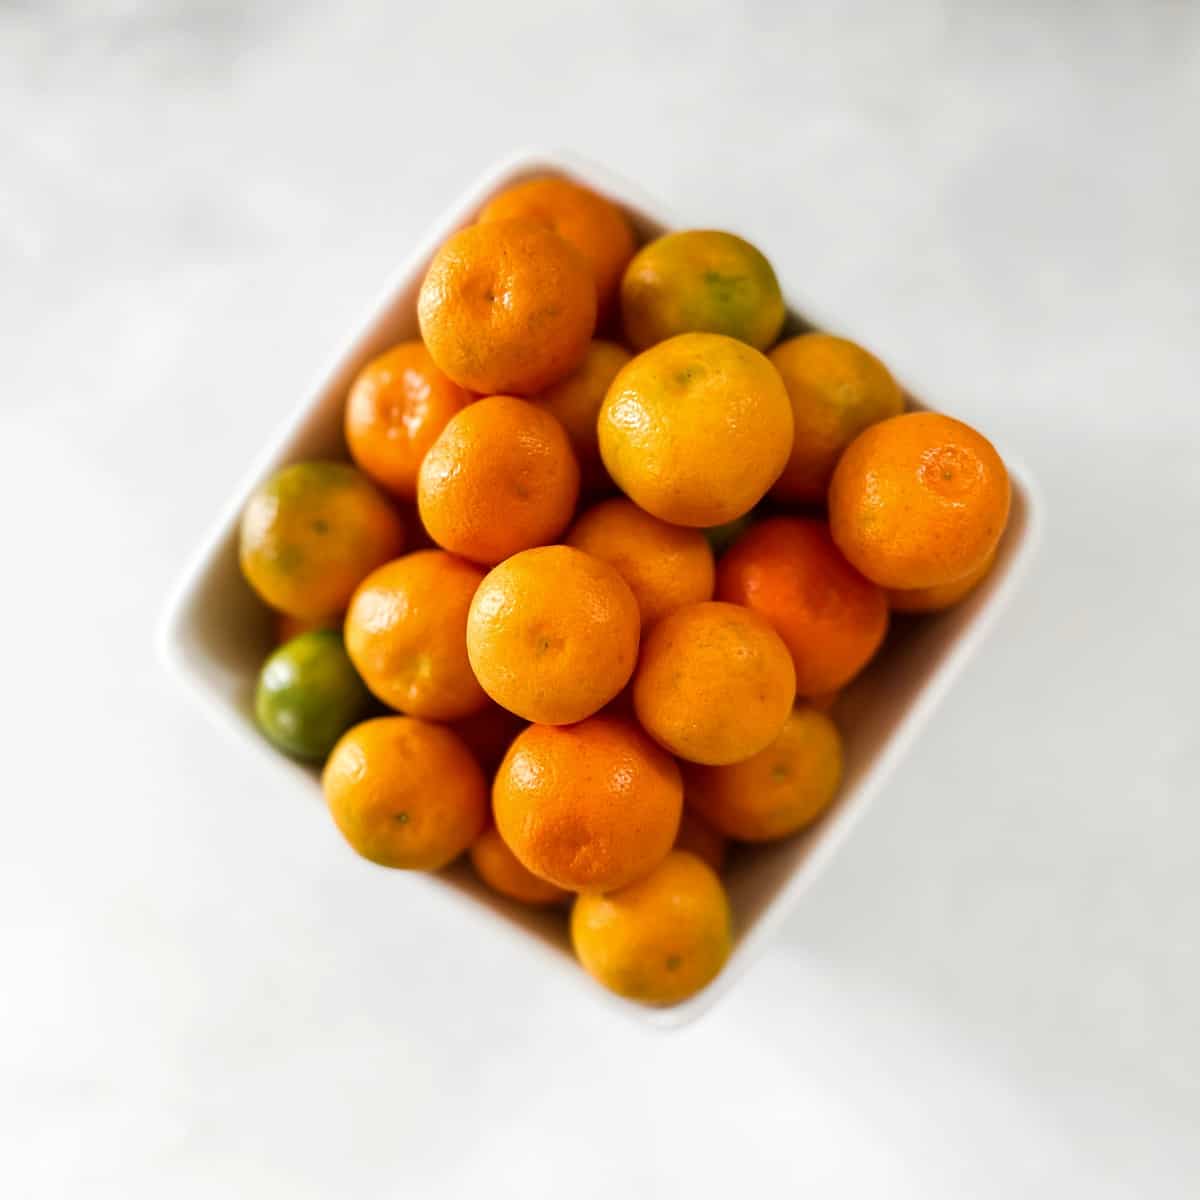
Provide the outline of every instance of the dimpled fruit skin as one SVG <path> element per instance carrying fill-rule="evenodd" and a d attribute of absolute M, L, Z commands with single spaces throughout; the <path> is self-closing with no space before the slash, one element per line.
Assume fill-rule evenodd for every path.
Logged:
<path fill-rule="evenodd" d="M 888 607 L 885 592 L 854 569 L 835 546 L 824 520 L 778 516 L 755 525 L 722 557 L 718 570 L 717 597 L 722 600 L 746 606 L 768 620 L 784 640 L 793 658 L 798 693 L 803 696 L 819 695 L 841 689 L 870 661 L 884 640 L 888 625 Z"/>
<path fill-rule="evenodd" d="M 564 727 L 532 725 L 515 739 L 492 784 L 495 823 L 506 844 L 528 870 L 560 887 L 580 891 L 606 891 L 623 886 L 648 873 L 670 850 L 677 834 L 682 808 L 682 781 L 675 762 L 629 720 L 599 714 L 575 725 Z"/>
<path fill-rule="evenodd" d="M 790 454 L 793 435 L 791 406 L 781 377 L 763 354 L 735 339 L 715 334 L 691 333 L 670 339 L 635 357 L 613 380 L 601 410 L 598 427 L 601 454 L 607 470 L 619 487 L 643 509 L 672 524 L 703 527 L 729 523 L 749 511 L 776 481 Z"/>
<path fill-rule="evenodd" d="M 584 894 L 576 899 L 571 916 L 571 939 L 578 959 L 591 976 L 614 993 L 646 1004 L 663 1005 L 678 1003 L 695 994 L 715 978 L 727 960 L 732 947 L 732 920 L 725 889 L 709 865 L 691 853 L 674 850 L 647 877 L 621 890 L 604 895 Z"/>
<path fill-rule="evenodd" d="M 994 548 L 976 569 L 952 583 L 930 588 L 906 590 L 888 590 L 887 595 L 889 605 L 893 612 L 914 614 L 939 612 L 955 605 L 965 598 L 990 572 L 995 561 L 996 552 Z"/>
<path fill-rule="evenodd" d="M 679 608 L 647 632 L 633 686 L 635 711 L 642 726 L 661 745 L 684 760 L 712 764 L 736 762 L 760 751 L 777 735 L 792 708 L 795 695 L 795 677 L 791 657 L 784 642 L 764 618 L 744 608 L 727 603 L 707 602 Z"/>
<path fill-rule="evenodd" d="M 843 554 L 861 573 L 887 589 L 939 588 L 975 571 L 994 550 L 1007 524 L 1011 488 L 1004 463 L 990 442 L 970 426 L 941 414 L 921 412 L 901 415 L 871 426 L 855 439 L 840 458 L 829 490 L 829 516 L 833 537 Z"/>
<path fill-rule="evenodd" d="M 255 716 L 260 727 L 272 743 L 295 757 L 317 762 L 324 759 L 343 732 L 366 712 L 370 698 L 345 651 L 340 634 L 333 630 L 303 632 L 275 650 L 267 659 L 261 671 L 255 695 Z"/>
<path fill-rule="evenodd" d="M 479 222 L 519 218 L 531 220 L 547 227 L 574 246 L 588 262 L 595 282 L 599 308 L 605 309 L 614 299 L 624 271 L 635 250 L 634 234 L 629 221 L 618 207 L 593 191 L 561 177 L 543 176 L 512 185 L 494 196 L 480 213 Z"/>
<path fill-rule="evenodd" d="M 522 550 L 556 541 L 571 520 L 579 493 L 579 469 L 562 425 L 549 412 L 518 397 L 496 395 L 478 401 L 451 419 L 424 459 L 418 477 L 418 507 L 422 523 L 436 543 L 451 552 L 480 563 L 492 565 Z"/>
<path fill-rule="evenodd" d="M 570 893 L 534 875 L 525 868 L 506 845 L 494 826 L 489 826 L 470 847 L 470 858 L 475 872 L 484 883 L 497 893 L 526 904 L 542 906 L 560 903 L 569 897 Z"/>
<path fill-rule="evenodd" d="M 610 484 L 600 456 L 597 427 L 597 419 L 609 386 L 620 371 L 633 357 L 622 347 L 610 341 L 596 340 L 591 343 L 583 361 L 576 371 L 531 399 L 553 414 L 563 425 L 580 466 L 582 483 L 585 488 L 597 489 Z"/>
<path fill-rule="evenodd" d="M 784 502 L 824 503 L 829 482 L 841 452 L 865 427 L 903 412 L 903 392 L 883 363 L 862 347 L 846 339 L 815 332 L 791 338 L 774 348 L 768 356 L 784 380 L 793 408 L 795 435 L 791 457 L 771 493 Z"/>
<path fill-rule="evenodd" d="M 442 550 L 424 550 L 398 558 L 373 572 L 360 585 L 350 603 L 345 623 L 346 648 L 358 671 L 376 698 L 408 715 L 445 721 L 463 717 L 484 707 L 487 698 L 474 675 L 466 653 L 465 632 L 470 603 L 485 574 L 479 567 Z"/>
<path fill-rule="evenodd" d="M 595 328 L 597 291 L 589 264 L 575 248 L 545 226 L 529 220 L 503 220 L 468 226 L 450 237 L 433 258 L 418 295 L 418 317 L 422 337 L 437 366 L 458 385 L 480 394 L 509 393 L 526 396 L 544 389 L 570 373 L 582 361 Z"/>
<path fill-rule="evenodd" d="M 355 588 L 371 570 L 401 553 L 404 542 L 404 523 L 386 499 L 360 471 L 345 462 L 307 461 L 284 467 L 258 487 L 246 505 L 240 526 L 239 561 L 246 580 L 270 607 L 296 618 L 316 618 L 343 611 Z"/>
<path fill-rule="evenodd" d="M 643 629 L 684 604 L 711 599 L 716 579 L 713 554 L 703 531 L 668 524 L 645 512 L 627 499 L 614 497 L 595 506 L 580 516 L 566 538 L 566 543 L 605 561 L 615 568 L 630 587 L 638 603 Z"/>
<path fill-rule="evenodd" d="M 749 760 L 726 766 L 685 766 L 685 791 L 688 801 L 714 828 L 729 837 L 750 842 L 770 841 L 791 834 L 812 824 L 832 803 L 841 779 L 843 759 L 840 735 L 830 718 L 810 706 L 797 706 L 772 744 Z"/>
<path fill-rule="evenodd" d="M 344 433 L 353 460 L 369 477 L 392 494 L 408 500 L 415 499 L 418 470 L 423 458 L 449 419 L 475 398 L 439 371 L 422 342 L 411 341 L 396 346 L 369 362 L 357 376 L 348 395 L 344 416 Z"/>
<path fill-rule="evenodd" d="M 527 720 L 556 725 L 583 720 L 613 699 L 628 682 L 637 661 L 640 630 L 639 611 L 633 593 L 613 566 L 569 546 L 548 546 L 525 551 L 501 563 L 484 578 L 471 603 L 466 636 L 468 657 L 480 684 L 494 701 Z"/>
<path fill-rule="evenodd" d="M 327 761 L 322 778 L 325 797 L 335 823 L 353 849 L 369 860 L 387 867 L 424 870 L 439 870 L 469 847 L 485 827 L 487 816 L 487 784 L 481 769 L 461 739 L 448 728 L 411 717 L 379 717 L 355 726 L 342 737 Z"/>
<path fill-rule="evenodd" d="M 669 233 L 644 246 L 629 264 L 621 284 L 621 312 L 628 343 L 639 351 L 683 332 L 706 332 L 728 335 L 763 351 L 776 340 L 785 318 L 785 307 L 778 281 L 768 260 L 752 244 L 735 235 L 721 231 L 693 230 Z"/>

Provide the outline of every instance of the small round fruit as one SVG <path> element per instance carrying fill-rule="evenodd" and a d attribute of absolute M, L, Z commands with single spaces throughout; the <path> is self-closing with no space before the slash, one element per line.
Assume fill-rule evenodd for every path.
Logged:
<path fill-rule="evenodd" d="M 418 506 L 422 523 L 435 542 L 447 550 L 477 562 L 495 564 L 523 549 L 556 541 L 570 522 L 579 493 L 579 469 L 562 425 L 548 411 L 517 397 L 496 395 L 480 400 L 451 419 L 424 459 L 418 479 Z"/>
<path fill-rule="evenodd" d="M 598 711 L 618 694 L 631 677 L 638 654 L 640 619 L 636 598 L 614 567 L 575 548 L 560 545 L 536 548 L 515 555 L 493 569 L 480 584 L 469 609 L 466 638 L 469 661 L 483 689 L 497 703 L 527 720 L 552 725 L 576 722 Z"/>
<path fill-rule="evenodd" d="M 468 661 L 465 639 L 468 610 L 485 572 L 473 564 L 441 550 L 421 550 L 381 566 L 363 581 L 351 600 L 344 625 L 347 651 L 369 689 L 384 703 L 406 714 L 433 720 L 452 720 L 480 710 L 487 702 Z"/>
<path fill-rule="evenodd" d="M 280 612 L 299 618 L 316 618 L 344 610 L 355 588 L 371 570 L 401 553 L 405 539 L 402 519 L 369 480 L 353 466 L 341 462 L 311 461 L 293 464 L 278 471 L 255 491 L 245 507 L 240 528 L 239 560 L 245 578 L 266 603 Z"/>
<path fill-rule="evenodd" d="M 789 457 L 793 434 L 791 408 L 782 379 L 764 355 L 738 340 L 717 334 L 691 333 L 670 339 L 635 357 L 613 380 L 601 410 L 598 425 L 600 451 L 607 470 L 619 487 L 643 509 L 673 524 L 704 527 L 730 522 L 748 512 L 775 482 Z"/>
<path fill-rule="evenodd" d="M 629 221 L 618 207 L 595 192 L 561 177 L 542 176 L 511 185 L 492 198 L 480 213 L 479 222 L 524 218 L 545 226 L 574 246 L 588 262 L 595 282 L 599 307 L 603 309 L 614 299 L 624 271 L 635 250 L 634 234 Z"/>
<path fill-rule="evenodd" d="M 608 389 L 616 375 L 632 358 L 623 347 L 611 342 L 595 339 L 590 345 L 583 361 L 576 371 L 531 399 L 551 412 L 563 425 L 580 466 L 583 487 L 595 489 L 610 483 L 600 456 L 597 427 L 598 416 Z"/>
<path fill-rule="evenodd" d="M 650 1005 L 676 1004 L 697 993 L 716 977 L 728 958 L 732 947 L 732 921 L 728 900 L 720 880 L 710 866 L 691 853 L 676 850 L 667 856 L 648 876 L 620 890 L 605 895 L 589 894 L 577 897 L 571 913 L 571 938 L 579 962 L 600 984 L 619 995 Z"/>
<path fill-rule="evenodd" d="M 875 423 L 902 413 L 905 404 L 902 391 L 882 361 L 852 341 L 815 331 L 794 337 L 773 348 L 769 356 L 785 383 L 792 406 L 795 434 L 791 457 L 771 493 L 784 502 L 823 503 L 834 468 L 842 451 L 862 430 Z"/>
<path fill-rule="evenodd" d="M 942 587 L 978 570 L 995 549 L 1008 521 L 1011 485 L 1003 461 L 990 442 L 968 425 L 940 414 L 914 411 L 871 426 L 855 439 L 840 458 L 829 489 L 829 517 L 833 537 L 843 554 L 862 574 L 885 588 L 906 590 Z"/>
<path fill-rule="evenodd" d="M 276 645 L 282 645 L 303 633 L 324 630 L 341 631 L 343 620 L 341 615 L 300 618 L 291 616 L 285 613 L 279 613 L 276 618 Z"/>
<path fill-rule="evenodd" d="M 640 611 L 643 629 L 682 605 L 712 599 L 715 577 L 714 559 L 707 540 L 700 530 L 671 525 L 645 512 L 626 498 L 613 498 L 591 508 L 576 521 L 565 542 L 614 566 L 632 590 Z"/>
<path fill-rule="evenodd" d="M 766 747 L 777 735 L 792 708 L 795 695 L 795 673 L 787 646 L 764 618 L 747 609 L 731 604 L 712 601 L 684 607 L 665 617 L 647 632 L 633 686 L 635 711 L 643 727 L 661 745 L 684 760 L 709 764 L 731 763 L 747 758 Z"/>
<path fill-rule="evenodd" d="M 995 560 L 994 549 L 975 570 L 949 584 L 925 589 L 901 590 L 888 590 L 887 595 L 889 605 L 893 612 L 912 614 L 932 613 L 942 611 L 955 605 L 965 598 L 990 572 Z"/>
<path fill-rule="evenodd" d="M 735 235 L 720 231 L 692 230 L 667 234 L 644 246 L 630 262 L 621 284 L 621 306 L 626 339 L 639 351 L 681 333 L 698 332 L 718 333 L 735 338 L 763 351 L 778 337 L 786 312 L 778 280 L 768 260 L 752 244 Z"/>
<path fill-rule="evenodd" d="M 267 659 L 260 672 L 254 703 L 255 716 L 260 729 L 274 745 L 291 755 L 309 761 L 323 761 L 341 735 L 366 712 L 371 699 L 347 655 L 338 631 L 327 630 L 302 633 L 275 650 Z"/>
<path fill-rule="evenodd" d="M 532 725 L 515 738 L 493 782 L 493 808 L 497 827 L 506 844 L 528 870 L 564 889 L 580 891 L 617 889 L 646 874 L 672 849 L 682 812 L 682 782 L 677 764 L 630 721 L 602 714 L 568 727 Z"/>
<path fill-rule="evenodd" d="M 718 569 L 717 598 L 747 607 L 767 619 L 784 640 L 793 658 L 798 694 L 808 696 L 839 690 L 861 671 L 882 644 L 889 623 L 886 593 L 855 570 L 836 548 L 823 519 L 780 517 L 757 523 L 722 558 Z"/>
<path fill-rule="evenodd" d="M 494 826 L 489 826 L 470 847 L 470 856 L 475 872 L 484 883 L 499 894 L 526 904 L 538 906 L 552 905 L 564 901 L 570 893 L 534 875 L 525 868 L 507 846 Z"/>
<path fill-rule="evenodd" d="M 596 287 L 588 261 L 564 239 L 539 223 L 525 219 L 496 221 L 466 227 L 450 237 L 434 257 L 418 293 L 418 316 L 422 337 L 436 365 L 458 385 L 478 393 L 534 394 L 565 377 L 582 362 L 596 322 Z"/>
<path fill-rule="evenodd" d="M 332 817 L 350 846 L 366 859 L 387 867 L 422 870 L 439 870 L 468 848 L 483 830 L 487 819 L 487 783 L 479 766 L 460 738 L 446 727 L 410 717 L 396 716 L 371 719 L 350 729 L 336 745 L 323 771 L 323 788 Z"/>
<path fill-rule="evenodd" d="M 344 415 L 344 432 L 352 458 L 367 475 L 393 495 L 410 500 L 415 498 L 418 471 L 423 458 L 450 418 L 474 400 L 473 395 L 450 380 L 435 364 L 421 341 L 404 342 L 369 362 L 357 376 L 349 392 Z"/>
<path fill-rule="evenodd" d="M 727 848 L 725 836 L 716 830 L 685 803 L 683 814 L 674 849 L 687 851 L 702 859 L 719 875 L 723 867 Z"/>
<path fill-rule="evenodd" d="M 729 837 L 754 843 L 782 838 L 809 826 L 831 806 L 841 779 L 843 758 L 840 734 L 829 717 L 808 705 L 796 707 L 772 744 L 749 760 L 726 766 L 689 766 L 685 768 L 686 801 L 714 828 Z"/>

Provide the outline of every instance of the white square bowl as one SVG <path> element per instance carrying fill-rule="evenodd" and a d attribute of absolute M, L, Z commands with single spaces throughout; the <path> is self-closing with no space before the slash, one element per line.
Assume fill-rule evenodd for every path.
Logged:
<path fill-rule="evenodd" d="M 481 936 L 511 935 L 515 954 L 523 943 L 528 963 L 552 963 L 583 982 L 596 996 L 653 1025 L 676 1028 L 696 1018 L 732 986 L 838 848 L 884 784 L 1011 597 L 1039 538 L 1041 504 L 1026 473 L 1006 455 L 1013 488 L 1010 522 L 991 573 L 961 606 L 937 616 L 897 622 L 882 653 L 839 699 L 837 714 L 846 745 L 846 773 L 835 807 L 808 833 L 733 858 L 726 876 L 738 937 L 732 956 L 717 980 L 693 999 L 671 1008 L 655 1009 L 617 998 L 593 984 L 574 961 L 561 917 L 509 903 L 483 887 L 463 861 L 436 875 L 397 872 L 397 886 L 432 886 L 477 914 Z M 171 597 L 158 635 L 163 662 L 215 721 L 275 768 L 300 795 L 321 802 L 317 773 L 282 756 L 264 740 L 253 723 L 251 700 L 258 670 L 272 643 L 271 618 L 241 577 L 237 560 L 238 520 L 249 494 L 279 466 L 298 459 L 344 454 L 341 424 L 344 397 L 353 378 L 366 362 L 396 342 L 418 336 L 416 298 L 427 263 L 446 236 L 471 221 L 493 192 L 524 177 L 549 173 L 569 175 L 611 198 L 627 211 L 643 239 L 704 220 L 699 212 L 683 221 L 613 174 L 568 154 L 531 152 L 513 156 L 490 170 L 458 200 L 401 269 L 232 496 Z M 786 288 L 787 266 L 777 260 L 793 327 L 803 327 L 805 306 Z M 331 827 L 330 853 L 344 852 Z"/>

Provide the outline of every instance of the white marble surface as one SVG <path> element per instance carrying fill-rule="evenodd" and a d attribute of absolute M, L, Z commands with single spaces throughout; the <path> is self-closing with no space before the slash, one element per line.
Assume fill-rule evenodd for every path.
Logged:
<path fill-rule="evenodd" d="M 737 5 L 712 3 L 403 5 L 96 0 L 0 3 L 0 443 L 4 448 L 3 834 L 0 838 L 0 1191 L 24 1197 L 761 1197 L 1195 1196 L 1200 1189 L 1200 736 L 1197 729 L 1200 453 L 1200 8 L 1180 3 Z M 1033 467 L 1048 498 L 1050 537 L 1026 590 L 919 750 L 763 961 L 708 1019 L 675 1037 L 644 1034 L 557 981 L 531 981 L 506 948 L 475 942 L 422 891 L 367 869 L 339 850 L 319 809 L 298 813 L 182 703 L 152 659 L 151 629 L 169 583 L 237 477 L 352 318 L 446 200 L 492 159 L 527 142 L 569 146 L 626 172 L 698 221 L 749 233 L 804 286 L 819 315 L 873 345 L 926 397 L 983 426 Z"/>

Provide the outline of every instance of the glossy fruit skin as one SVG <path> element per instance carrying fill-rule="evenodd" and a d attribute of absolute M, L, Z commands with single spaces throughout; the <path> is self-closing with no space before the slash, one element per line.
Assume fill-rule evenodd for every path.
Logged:
<path fill-rule="evenodd" d="M 724 334 L 764 351 L 777 339 L 785 317 L 785 306 L 777 278 L 768 260 L 750 243 L 728 232 L 704 230 L 670 232 L 643 247 L 630 262 L 621 284 L 621 310 L 627 342 L 639 351 L 682 333 L 699 332 Z"/>
<path fill-rule="evenodd" d="M 635 596 L 616 570 L 608 564 L 573 547 L 558 545 L 522 551 L 494 568 L 481 583 L 471 603 L 465 640 L 470 663 L 485 692 L 497 703 L 529 721 L 558 726 L 583 720 L 610 702 L 628 682 L 637 660 L 641 620 Z"/>
<path fill-rule="evenodd" d="M 625 498 L 613 498 L 592 507 L 580 516 L 566 537 L 566 543 L 604 561 L 615 568 L 632 590 L 640 611 L 643 629 L 685 604 L 711 599 L 716 581 L 713 554 L 702 531 L 671 525 L 649 514 Z"/>
<path fill-rule="evenodd" d="M 905 590 L 942 587 L 976 571 L 994 551 L 1007 523 L 1010 504 L 1010 482 L 1003 461 L 990 442 L 973 428 L 952 418 L 929 412 L 910 412 L 873 425 L 855 439 L 840 458 L 829 489 L 829 518 L 833 537 L 845 557 L 865 576 L 885 588 Z"/>
<path fill-rule="evenodd" d="M 713 828 L 728 837 L 749 842 L 765 842 L 784 837 L 811 826 L 832 804 L 842 777 L 843 755 L 840 734 L 830 718 L 809 705 L 797 706 L 772 744 L 752 758 L 728 766 L 687 766 L 684 773 L 687 801 Z"/>
<path fill-rule="evenodd" d="M 562 903 L 572 894 L 534 875 L 525 868 L 506 845 L 494 826 L 489 826 L 470 847 L 470 858 L 475 872 L 486 885 L 499 894 L 528 905 L 544 906 Z"/>
<path fill-rule="evenodd" d="M 483 709 L 487 699 L 471 668 L 466 651 L 466 622 L 471 601 L 485 573 L 477 565 L 441 550 L 425 550 L 400 557 L 372 572 L 357 589 L 348 608 L 344 630 L 347 652 L 368 687 L 379 700 L 402 713 L 432 720 L 453 720 Z"/>
<path fill-rule="evenodd" d="M 494 565 L 522 550 L 556 541 L 570 522 L 579 494 L 579 469 L 563 427 L 551 413 L 518 397 L 496 395 L 480 400 L 451 419 L 423 461 L 418 478 L 418 506 L 422 523 L 436 543 L 446 550 L 481 564 Z"/>
<path fill-rule="evenodd" d="M 889 624 L 886 594 L 851 566 L 836 547 L 823 519 L 779 517 L 757 523 L 725 554 L 719 563 L 716 594 L 720 600 L 745 606 L 767 619 L 782 637 L 792 655 L 798 694 L 806 697 L 836 691 L 853 679 L 873 657 L 883 642 Z"/>
<path fill-rule="evenodd" d="M 350 464 L 330 461 L 306 461 L 281 468 L 255 491 L 245 507 L 240 528 L 239 559 L 244 577 L 267 604 L 278 611 L 297 618 L 319 618 L 344 610 L 355 588 L 371 570 L 401 553 L 404 542 L 404 523 L 388 501 L 363 474 Z"/>
<path fill-rule="evenodd" d="M 362 717 L 369 707 L 370 697 L 344 649 L 340 633 L 330 630 L 303 632 L 272 652 L 260 671 L 254 699 L 255 718 L 264 735 L 283 752 L 306 761 L 322 762 L 345 730 Z"/>
<path fill-rule="evenodd" d="M 675 849 L 689 852 L 702 859 L 719 875 L 723 867 L 727 849 L 726 838 L 687 804 L 685 799 L 684 810 L 675 844 Z"/>
<path fill-rule="evenodd" d="M 626 495 L 646 511 L 674 525 L 709 527 L 733 521 L 754 507 L 780 475 L 790 453 L 793 435 L 791 406 L 781 377 L 765 356 L 738 340 L 717 334 L 689 333 L 667 340 L 638 355 L 614 378 L 597 419 L 600 451 L 609 474 Z"/>
<path fill-rule="evenodd" d="M 709 865 L 693 854 L 677 850 L 668 855 L 648 876 L 620 890 L 604 895 L 588 894 L 577 897 L 571 913 L 571 938 L 577 957 L 588 973 L 606 988 L 626 998 L 653 1005 L 676 1004 L 696 994 L 719 974 L 732 949 L 732 920 L 728 900 L 720 880 Z"/>
<path fill-rule="evenodd" d="M 795 435 L 791 456 L 771 494 L 784 502 L 824 503 L 831 476 L 841 453 L 860 432 L 872 424 L 899 414 L 904 410 L 904 393 L 881 361 L 855 342 L 815 331 L 790 338 L 774 348 L 768 356 L 783 378 L 792 405 Z"/>
<path fill-rule="evenodd" d="M 421 341 L 409 341 L 396 346 L 369 362 L 355 379 L 348 394 L 344 417 L 344 433 L 353 460 L 369 477 L 388 492 L 405 500 L 414 500 L 420 463 L 450 418 L 476 399 L 473 394 L 458 386 L 439 370 Z"/>
<path fill-rule="evenodd" d="M 589 264 L 574 247 L 542 224 L 524 219 L 496 221 L 469 226 L 452 235 L 434 256 L 418 295 L 418 317 L 422 338 L 437 366 L 459 386 L 480 394 L 533 395 L 568 375 L 582 362 L 596 324 L 596 288 Z"/>
<path fill-rule="evenodd" d="M 582 363 L 571 374 L 531 399 L 554 415 L 564 427 L 580 467 L 582 488 L 594 490 L 611 484 L 600 456 L 597 427 L 598 416 L 609 387 L 616 376 L 632 357 L 624 348 L 613 342 L 597 339 L 591 343 Z"/>
<path fill-rule="evenodd" d="M 595 282 L 599 309 L 604 310 L 614 301 L 623 273 L 635 250 L 634 234 L 628 219 L 621 209 L 592 190 L 561 177 L 543 176 L 511 185 L 492 198 L 480 213 L 479 222 L 519 218 L 527 219 L 547 227 L 571 244 L 587 260 Z"/>
<path fill-rule="evenodd" d="M 353 850 L 378 865 L 402 869 L 439 870 L 468 848 L 481 833 L 487 822 L 487 783 L 479 766 L 460 738 L 447 727 L 410 717 L 396 716 L 371 719 L 351 728 L 336 745 L 325 766 L 321 781 L 332 818 Z"/>
<path fill-rule="evenodd" d="M 725 764 L 747 758 L 764 748 L 775 738 L 790 713 L 795 695 L 795 677 L 791 657 L 784 642 L 763 617 L 742 607 L 713 601 L 683 607 L 661 620 L 646 634 L 633 686 L 635 712 L 642 726 L 660 745 L 684 760 L 709 764 Z"/>
<path fill-rule="evenodd" d="M 909 614 L 923 614 L 943 611 L 957 604 L 973 591 L 990 573 L 995 561 L 997 551 L 993 550 L 975 569 L 960 579 L 939 587 L 908 590 L 888 590 L 887 595 L 889 606 L 893 612 Z"/>
<path fill-rule="evenodd" d="M 514 740 L 493 782 L 493 808 L 496 825 L 506 844 L 526 869 L 566 890 L 605 891 L 619 888 L 648 873 L 670 850 L 677 834 L 682 808 L 682 782 L 677 764 L 630 721 L 599 714 L 566 728 L 532 724 Z"/>

